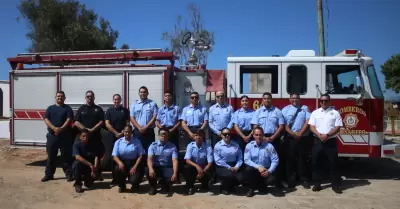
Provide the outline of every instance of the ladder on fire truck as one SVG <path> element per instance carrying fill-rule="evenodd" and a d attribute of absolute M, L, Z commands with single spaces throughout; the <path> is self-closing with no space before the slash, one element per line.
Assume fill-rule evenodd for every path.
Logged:
<path fill-rule="evenodd" d="M 145 48 L 143 49 L 128 49 L 106 50 L 75 51 L 53 52 L 29 53 L 20 53 L 15 57 L 7 59 L 11 66 L 13 70 L 23 69 L 24 64 L 50 64 L 68 65 L 76 63 L 102 63 L 119 62 L 140 61 L 159 60 L 163 60 L 170 61 L 172 67 L 175 65 L 175 60 L 179 58 L 172 52 L 166 52 L 159 48 Z"/>

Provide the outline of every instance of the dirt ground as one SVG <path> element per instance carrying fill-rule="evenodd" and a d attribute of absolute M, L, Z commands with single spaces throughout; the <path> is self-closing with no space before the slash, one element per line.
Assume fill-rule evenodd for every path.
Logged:
<path fill-rule="evenodd" d="M 211 193 L 197 193 L 192 196 L 183 196 L 179 193 L 184 185 L 175 185 L 174 190 L 178 192 L 171 197 L 160 194 L 153 196 L 146 195 L 147 182 L 142 185 L 143 194 L 119 194 L 116 187 L 109 188 L 110 175 L 106 173 L 104 182 L 96 182 L 92 190 L 88 190 L 81 194 L 76 194 L 71 183 L 66 182 L 61 168 L 57 169 L 56 180 L 44 183 L 39 182 L 43 175 L 44 165 L 46 159 L 44 150 L 40 149 L 12 148 L 8 145 L 8 141 L 0 140 L 0 208 L 8 209 L 21 208 L 39 209 L 62 208 L 66 209 L 73 208 L 87 208 L 105 209 L 116 208 L 120 209 L 131 208 L 243 208 L 354 208 L 365 208 L 391 208 L 396 209 L 400 208 L 400 163 L 390 159 L 378 160 L 367 160 L 345 161 L 341 162 L 344 193 L 340 195 L 334 194 L 330 188 L 325 189 L 317 193 L 298 187 L 296 191 L 281 192 L 271 189 L 268 195 L 257 195 L 251 198 L 244 197 L 245 190 L 241 190 L 239 196 L 231 196 L 215 195 Z M 216 186 L 213 190 L 218 191 Z"/>

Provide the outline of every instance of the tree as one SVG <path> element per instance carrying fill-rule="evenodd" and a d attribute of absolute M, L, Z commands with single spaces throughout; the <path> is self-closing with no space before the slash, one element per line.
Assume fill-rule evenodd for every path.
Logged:
<path fill-rule="evenodd" d="M 385 84 L 386 88 L 390 88 L 394 90 L 396 93 L 400 93 L 400 53 L 395 55 L 394 55 L 390 58 L 382 65 L 381 66 L 382 73 L 384 74 L 385 78 Z"/>
<path fill-rule="evenodd" d="M 190 24 L 183 23 L 184 18 L 182 16 L 178 16 L 177 21 L 174 25 L 173 30 L 169 32 L 167 31 L 162 33 L 161 39 L 169 42 L 169 46 L 164 50 L 175 52 L 179 57 L 179 63 L 182 65 L 187 65 L 191 54 L 191 48 L 187 45 L 182 44 L 182 40 L 184 36 L 187 32 L 191 32 L 195 37 L 200 38 L 204 40 L 211 45 L 215 45 L 215 33 L 204 29 L 203 24 L 201 20 L 201 15 L 200 10 L 195 3 L 190 3 L 187 8 L 188 14 L 187 18 L 190 19 Z M 196 55 L 198 59 L 198 64 L 205 65 L 207 62 L 208 54 L 200 51 Z M 211 52 L 212 49 L 208 50 Z"/>
<path fill-rule="evenodd" d="M 32 52 L 70 51 L 93 50 L 104 50 L 117 49 L 114 45 L 119 35 L 118 31 L 112 29 L 109 22 L 103 18 L 98 16 L 93 10 L 87 9 L 85 5 L 76 0 L 21 0 L 17 8 L 23 18 L 27 20 L 30 31 L 27 36 L 32 42 L 29 51 Z"/>

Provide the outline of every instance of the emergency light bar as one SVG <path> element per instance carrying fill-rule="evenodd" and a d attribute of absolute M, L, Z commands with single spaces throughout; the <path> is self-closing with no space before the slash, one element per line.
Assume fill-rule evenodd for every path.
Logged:
<path fill-rule="evenodd" d="M 346 56 L 350 57 L 355 56 L 364 56 L 361 52 L 360 50 L 356 49 L 348 49 L 344 50 L 338 54 L 334 56 Z"/>

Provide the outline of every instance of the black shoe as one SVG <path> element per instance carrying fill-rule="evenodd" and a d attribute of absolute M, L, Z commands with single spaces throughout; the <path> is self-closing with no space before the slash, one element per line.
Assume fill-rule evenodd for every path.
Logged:
<path fill-rule="evenodd" d="M 253 189 L 249 189 L 247 193 L 246 194 L 247 197 L 253 197 L 254 195 L 254 190 Z"/>
<path fill-rule="evenodd" d="M 161 187 L 160 192 L 162 194 L 166 194 L 170 192 L 170 185 L 163 184 Z"/>
<path fill-rule="evenodd" d="M 334 187 L 332 187 L 332 190 L 337 194 L 342 194 L 343 193 L 342 188 L 341 188 L 338 186 Z"/>
<path fill-rule="evenodd" d="M 78 193 L 82 193 L 83 191 L 82 186 L 80 185 L 75 185 L 74 188 L 75 186 L 75 191 Z"/>
<path fill-rule="evenodd" d="M 322 188 L 320 184 L 317 184 L 313 186 L 312 191 L 317 192 L 322 190 Z"/>
<path fill-rule="evenodd" d="M 134 192 L 139 190 L 139 184 L 135 184 L 134 186 L 133 184 L 130 190 L 130 192 Z"/>
<path fill-rule="evenodd" d="M 203 186 L 202 184 L 199 191 L 202 192 L 208 192 L 210 190 L 210 186 L 208 184 L 204 184 Z"/>
<path fill-rule="evenodd" d="M 267 186 L 261 186 L 258 190 L 259 193 L 262 194 L 268 194 Z"/>
<path fill-rule="evenodd" d="M 74 179 L 72 175 L 67 175 L 66 178 L 67 182 L 71 182 L 75 180 Z"/>
<path fill-rule="evenodd" d="M 283 189 L 284 188 L 284 184 L 283 186 L 282 182 L 278 182 L 280 183 L 276 183 L 275 186 L 275 187 L 279 189 Z"/>
<path fill-rule="evenodd" d="M 84 181 L 84 185 L 86 188 L 90 188 L 93 184 L 93 181 Z"/>
<path fill-rule="evenodd" d="M 311 188 L 309 182 L 308 181 L 304 181 L 302 184 L 303 188 L 308 189 L 310 189 Z"/>
<path fill-rule="evenodd" d="M 287 184 L 287 188 L 292 189 L 294 189 L 296 187 L 296 183 L 292 182 L 291 182 Z"/>
<path fill-rule="evenodd" d="M 148 194 L 151 195 L 155 195 L 157 192 L 156 188 L 154 187 L 150 187 Z"/>
<path fill-rule="evenodd" d="M 104 179 L 101 173 L 98 178 L 98 181 L 104 181 Z"/>
<path fill-rule="evenodd" d="M 190 195 L 194 195 L 195 193 L 195 187 L 194 189 L 193 187 L 189 189 L 188 194 Z"/>
<path fill-rule="evenodd" d="M 229 195 L 230 194 L 229 191 L 225 190 L 221 190 L 221 194 L 225 195 Z"/>
<path fill-rule="evenodd" d="M 111 187 L 116 186 L 117 186 L 117 184 L 115 180 L 113 178 L 110 184 Z"/>
<path fill-rule="evenodd" d="M 124 193 L 126 190 L 126 188 L 124 187 L 119 187 L 118 192 L 120 193 Z"/>
<path fill-rule="evenodd" d="M 54 180 L 54 177 L 52 176 L 44 176 L 41 180 L 41 182 L 46 182 L 50 180 Z"/>

